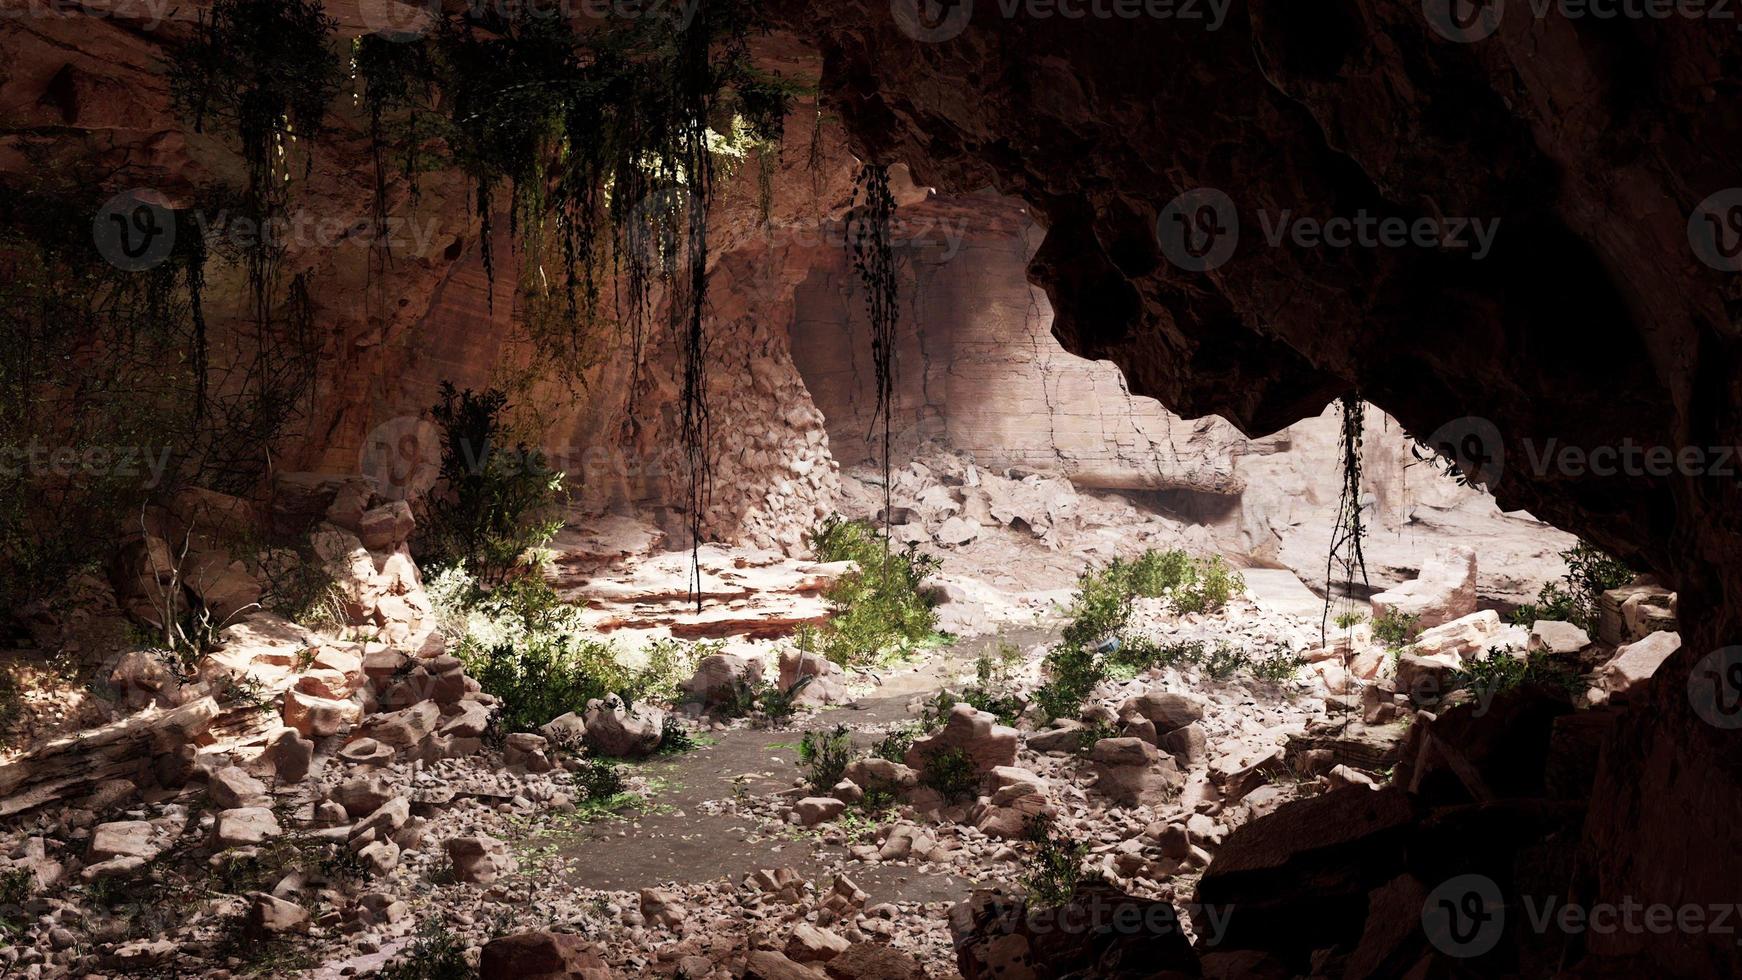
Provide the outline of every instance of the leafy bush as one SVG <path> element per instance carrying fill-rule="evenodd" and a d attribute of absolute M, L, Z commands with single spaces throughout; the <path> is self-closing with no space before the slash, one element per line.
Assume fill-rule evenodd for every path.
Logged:
<path fill-rule="evenodd" d="M 937 616 L 931 598 L 920 589 L 925 579 L 939 567 L 939 559 L 921 554 L 913 545 L 901 550 L 891 549 L 885 537 L 868 523 L 830 516 L 808 536 L 814 554 L 822 561 L 851 561 L 857 566 L 830 585 L 823 595 L 833 614 L 824 626 L 801 630 L 795 637 L 798 647 L 807 652 L 820 653 L 842 666 L 863 666 L 937 638 Z"/>
<path fill-rule="evenodd" d="M 689 730 L 674 714 L 668 714 L 664 717 L 660 741 L 656 750 L 657 754 L 672 755 L 690 751 L 698 746 L 698 742 Z"/>
<path fill-rule="evenodd" d="M 1036 846 L 1022 880 L 1030 908 L 1056 908 L 1069 903 L 1075 896 L 1077 888 L 1082 878 L 1081 865 L 1088 852 L 1086 843 L 1070 840 L 1056 833 L 1052 819 L 1043 814 L 1031 818 L 1025 829 L 1025 838 Z"/>
<path fill-rule="evenodd" d="M 1131 591 L 1136 595 L 1151 598 L 1160 598 L 1192 581 L 1197 575 L 1196 565 L 1185 552 L 1178 550 L 1158 551 L 1150 549 L 1129 564 L 1126 574 Z"/>
<path fill-rule="evenodd" d="M 1345 630 L 1351 629 L 1355 626 L 1367 621 L 1368 616 L 1353 609 L 1348 609 L 1339 613 L 1333 620 L 1334 624 L 1340 629 Z"/>
<path fill-rule="evenodd" d="M 1490 647 L 1486 659 L 1468 660 L 1448 678 L 1447 690 L 1465 689 L 1484 700 L 1523 686 L 1541 685 L 1569 694 L 1578 691 L 1579 683 L 1575 672 L 1551 656 L 1540 652 L 1519 657 L 1514 649 Z"/>
<path fill-rule="evenodd" d="M 1599 619 L 1600 598 L 1603 592 L 1629 584 L 1634 579 L 1634 571 L 1581 538 L 1572 548 L 1560 553 L 1560 558 L 1569 566 L 1562 583 L 1549 583 L 1542 586 L 1536 603 L 1520 606 L 1510 617 L 1512 623 L 1528 627 L 1538 620 L 1558 620 L 1570 622 L 1589 632 L 1595 632 Z"/>
<path fill-rule="evenodd" d="M 469 980 L 477 975 L 465 959 L 466 944 L 446 928 L 439 918 L 428 918 L 420 927 L 417 938 L 407 947 L 403 953 L 376 975 L 383 980 Z"/>
<path fill-rule="evenodd" d="M 908 723 L 889 730 L 873 747 L 872 754 L 878 758 L 897 763 L 903 763 L 907 752 L 916 740 L 924 734 L 920 726 L 914 723 Z"/>
<path fill-rule="evenodd" d="M 575 782 L 586 794 L 586 799 L 593 801 L 606 800 L 624 791 L 625 785 L 621 769 L 618 765 L 605 760 L 587 759 L 580 762 L 571 769 Z"/>
<path fill-rule="evenodd" d="M 854 755 L 850 730 L 844 723 L 829 731 L 814 730 L 804 733 L 798 748 L 799 763 L 807 770 L 807 778 L 812 790 L 824 795 L 840 782 Z"/>
<path fill-rule="evenodd" d="M 979 787 L 980 779 L 971 760 L 962 748 L 953 748 L 933 752 L 924 759 L 921 780 L 922 784 L 938 792 L 947 802 L 972 798 Z"/>
<path fill-rule="evenodd" d="M 442 382 L 441 401 L 431 411 L 442 432 L 439 490 L 431 495 L 426 514 L 419 524 L 421 548 L 431 565 L 465 564 L 483 583 L 496 584 L 507 580 L 521 565 L 527 553 L 549 541 L 562 527 L 561 506 L 565 499 L 564 474 L 549 469 L 542 451 L 521 441 L 510 445 L 502 414 L 508 408 L 507 394 L 494 388 L 478 395 L 469 389 L 459 393 L 450 382 Z"/>
<path fill-rule="evenodd" d="M 1373 618 L 1373 636 L 1390 651 L 1395 654 L 1412 644 L 1420 632 L 1420 615 L 1401 613 L 1395 610 L 1389 610 Z"/>
<path fill-rule="evenodd" d="M 539 577 L 516 578 L 487 591 L 461 565 L 444 570 L 430 580 L 428 588 L 439 627 L 454 640 L 454 651 L 484 690 L 501 700 L 499 723 L 508 732 L 534 730 L 564 713 L 583 710 L 588 700 L 615 693 L 629 703 L 673 700 L 679 683 L 686 678 L 703 651 L 676 640 L 660 640 L 647 649 L 642 667 L 628 666 L 615 646 L 587 632 L 575 608 L 567 604 Z"/>
<path fill-rule="evenodd" d="M 1000 724 L 1013 725 L 1026 706 L 1026 702 L 1016 693 L 1014 673 L 1021 664 L 1023 655 L 1021 649 L 1006 641 L 999 641 L 995 649 L 976 658 L 976 683 L 962 692 L 960 700 L 981 711 L 990 712 L 998 718 Z"/>
<path fill-rule="evenodd" d="M 1221 556 L 1217 555 L 1196 564 L 1195 575 L 1172 592 L 1172 601 L 1177 611 L 1202 613 L 1215 611 L 1222 608 L 1232 596 L 1245 590 L 1244 577 L 1226 565 Z"/>

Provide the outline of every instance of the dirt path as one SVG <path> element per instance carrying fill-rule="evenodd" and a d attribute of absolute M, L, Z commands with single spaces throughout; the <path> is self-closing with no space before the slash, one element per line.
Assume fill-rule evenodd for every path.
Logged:
<path fill-rule="evenodd" d="M 632 890 L 673 882 L 704 882 L 726 877 L 735 879 L 757 869 L 791 867 L 812 878 L 822 874 L 827 864 L 844 856 L 845 846 L 823 843 L 818 835 L 793 829 L 762 835 L 754 818 L 703 812 L 702 803 L 732 798 L 737 792 L 760 797 L 790 789 L 801 776 L 796 747 L 804 731 L 844 723 L 854 730 L 856 747 L 864 751 L 880 736 L 865 731 L 908 719 L 907 704 L 915 697 L 935 693 L 970 668 L 977 656 L 1000 639 L 999 635 L 967 639 L 912 666 L 886 673 L 875 694 L 774 729 L 740 728 L 721 734 L 716 743 L 671 759 L 642 765 L 637 771 L 664 783 L 652 802 L 655 809 L 626 821 L 607 821 L 582 829 L 561 850 L 561 856 L 576 861 L 569 885 L 600 890 Z M 927 876 L 910 867 L 863 865 L 853 872 L 853 880 L 870 895 L 870 902 L 955 900 L 965 894 L 971 883 L 953 876 Z M 1007 632 L 1001 637 L 1024 647 L 1048 641 L 1053 634 L 1044 629 L 1026 628 Z"/>

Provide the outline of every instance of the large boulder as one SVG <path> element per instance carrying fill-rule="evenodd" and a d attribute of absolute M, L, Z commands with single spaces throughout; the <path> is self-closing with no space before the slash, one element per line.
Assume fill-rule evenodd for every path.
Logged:
<path fill-rule="evenodd" d="M 762 661 L 733 654 L 708 655 L 699 662 L 692 677 L 681 685 L 687 701 L 711 708 L 731 703 L 745 690 L 758 688 L 762 685 L 763 668 Z"/>
<path fill-rule="evenodd" d="M 1418 627 L 1429 629 L 1474 613 L 1477 605 L 1477 558 L 1473 549 L 1455 548 L 1424 563 L 1416 579 L 1371 596 L 1371 610 L 1374 620 L 1389 614 L 1419 617 Z"/>
<path fill-rule="evenodd" d="M 502 875 L 512 873 L 517 867 L 517 863 L 504 842 L 493 837 L 479 836 L 453 838 L 447 841 L 446 848 L 456 879 L 463 882 L 489 884 Z"/>
<path fill-rule="evenodd" d="M 602 756 L 622 758 L 636 758 L 651 754 L 659 746 L 664 724 L 664 712 L 647 705 L 627 706 L 616 694 L 589 701 L 583 718 L 586 744 L 595 753 Z"/>
<path fill-rule="evenodd" d="M 1660 666 L 1681 647 L 1682 641 L 1679 633 L 1659 631 L 1647 634 L 1644 638 L 1621 646 L 1615 653 L 1597 672 L 1600 687 L 1612 697 L 1637 696 L 1645 687 Z"/>
<path fill-rule="evenodd" d="M 780 654 L 778 681 L 781 691 L 794 691 L 795 702 L 802 704 L 826 704 L 839 702 L 845 699 L 845 676 L 841 667 L 821 655 L 788 648 Z"/>
<path fill-rule="evenodd" d="M 1150 742 L 1134 737 L 1100 739 L 1089 753 L 1095 778 L 1093 787 L 1096 792 L 1118 803 L 1126 805 L 1157 805 L 1177 796 L 1184 781 L 1172 757 L 1164 755 Z"/>
<path fill-rule="evenodd" d="M 547 931 L 530 931 L 500 937 L 487 942 L 482 950 L 479 965 L 479 980 L 612 980 L 617 975 L 605 963 L 593 946 L 581 937 L 573 934 Z"/>
<path fill-rule="evenodd" d="M 1026 898 L 1009 898 L 998 891 L 980 890 L 951 909 L 950 918 L 958 971 L 965 980 L 1039 980 L 1058 977 L 1094 977 L 1112 980 L 1163 980 L 1201 975 L 1198 960 L 1170 902 L 1136 898 L 1101 880 L 1081 883 L 1069 904 L 1055 908 L 1028 905 Z"/>
<path fill-rule="evenodd" d="M 923 774 L 932 759 L 960 750 L 970 763 L 975 773 L 982 775 L 999 766 L 1013 766 L 1016 758 L 1018 735 L 1015 729 L 997 724 L 995 716 L 966 704 L 957 704 L 951 711 L 944 727 L 933 736 L 915 741 L 904 756 L 907 765 Z"/>
<path fill-rule="evenodd" d="M 1677 594 L 1643 578 L 1632 584 L 1604 592 L 1598 599 L 1598 637 L 1605 643 L 1616 647 L 1644 638 L 1654 632 L 1679 632 Z"/>
<path fill-rule="evenodd" d="M 1120 719 L 1142 718 L 1151 722 L 1158 735 L 1174 731 L 1200 720 L 1204 713 L 1204 701 L 1193 696 L 1171 692 L 1153 691 L 1127 699 L 1119 708 Z"/>

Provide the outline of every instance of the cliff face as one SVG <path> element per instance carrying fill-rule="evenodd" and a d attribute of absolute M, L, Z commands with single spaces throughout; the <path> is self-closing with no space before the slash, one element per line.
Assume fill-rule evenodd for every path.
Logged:
<path fill-rule="evenodd" d="M 1263 0 L 1233 5 L 1218 28 L 1176 20 L 1007 17 L 990 8 L 921 42 L 878 2 L 849 0 L 824 21 L 795 12 L 790 20 L 825 52 L 825 86 L 864 155 L 909 163 L 918 179 L 948 190 L 993 186 L 1030 204 L 1048 231 L 1029 272 L 1053 302 L 1054 330 L 1069 351 L 1118 363 L 1133 389 L 1187 416 L 1218 413 L 1256 435 L 1316 413 L 1330 397 L 1355 389 L 1418 435 L 1471 415 L 1485 420 L 1476 455 L 1505 461 L 1494 489 L 1503 507 L 1525 509 L 1662 574 L 1680 590 L 1687 645 L 1658 675 L 1652 709 L 1631 714 L 1607 754 L 1587 832 L 1593 895 L 1719 902 L 1736 874 L 1737 831 L 1724 817 L 1742 797 L 1742 741 L 1695 716 L 1688 699 L 1688 673 L 1742 629 L 1742 492 L 1734 479 L 1701 466 L 1601 475 L 1543 452 L 1547 446 L 1716 450 L 1742 441 L 1742 385 L 1734 320 L 1741 287 L 1698 209 L 1733 181 L 1742 118 L 1716 108 L 1730 96 L 1742 40 L 1719 20 L 1535 18 L 1528 5 L 1508 4 L 1490 37 L 1441 33 L 1418 6 L 1349 0 L 1322 6 Z M 1429 222 L 1429 247 L 1325 247 L 1273 229 L 1298 217 L 1355 219 L 1363 215 Z M 1694 972 L 1735 958 L 1674 937 L 1591 937 L 1599 953 L 1648 951 L 1664 964 Z M 1476 218 L 1500 228 L 1480 259 L 1468 235 Z M 1158 223 L 1182 248 L 1165 255 Z M 1457 228 L 1465 245 L 1442 243 Z"/>

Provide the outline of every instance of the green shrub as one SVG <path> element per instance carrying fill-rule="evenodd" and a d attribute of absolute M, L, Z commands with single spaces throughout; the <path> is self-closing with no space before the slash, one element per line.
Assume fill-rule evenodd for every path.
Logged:
<path fill-rule="evenodd" d="M 641 667 L 629 667 L 614 645 L 587 632 L 577 609 L 566 603 L 539 577 L 515 578 L 487 591 L 461 565 L 432 576 L 428 588 L 439 627 L 454 640 L 453 650 L 484 690 L 501 700 L 498 722 L 506 732 L 532 731 L 564 713 L 584 710 L 588 700 L 617 693 L 626 703 L 674 701 L 679 682 L 688 677 L 700 655 L 717 650 L 719 645 L 692 645 L 674 640 L 660 640 L 647 649 Z"/>
<path fill-rule="evenodd" d="M 807 779 L 813 791 L 819 794 L 826 794 L 841 780 L 854 755 L 850 730 L 844 723 L 830 731 L 808 730 L 801 739 L 798 749 L 799 762 L 807 770 Z"/>
<path fill-rule="evenodd" d="M 1075 896 L 1077 888 L 1082 878 L 1081 865 L 1089 850 L 1085 843 L 1070 840 L 1057 833 L 1051 818 L 1043 814 L 1031 818 L 1025 829 L 1025 838 L 1035 846 L 1022 879 L 1030 908 L 1055 908 L 1068 904 Z"/>
<path fill-rule="evenodd" d="M 502 416 L 508 405 L 507 394 L 500 390 L 458 392 L 450 382 L 441 383 L 441 401 L 431 411 L 442 433 L 440 480 L 419 526 L 420 551 L 431 566 L 463 564 L 482 581 L 493 585 L 504 581 L 520 568 L 527 553 L 549 541 L 562 527 L 561 509 L 566 497 L 563 473 L 549 469 L 542 451 L 523 442 L 511 443 Z"/>
<path fill-rule="evenodd" d="M 468 964 L 465 955 L 466 944 L 454 934 L 448 931 L 439 918 L 432 917 L 425 920 L 420 927 L 417 937 L 402 953 L 376 975 L 384 980 L 469 980 L 477 974 Z"/>
<path fill-rule="evenodd" d="M 698 743 L 687 727 L 673 714 L 668 714 L 664 717 L 660 741 L 656 750 L 657 754 L 669 755 L 678 754 L 689 751 L 697 747 Z"/>
<path fill-rule="evenodd" d="M 1347 609 L 1339 613 L 1333 621 L 1337 628 L 1343 630 L 1351 629 L 1355 626 L 1367 621 L 1367 615 L 1352 609 Z"/>
<path fill-rule="evenodd" d="M 891 549 L 882 534 L 866 523 L 829 516 L 808 537 L 819 561 L 852 561 L 856 567 L 832 583 L 824 594 L 832 615 L 824 626 L 804 629 L 795 634 L 795 643 L 804 651 L 818 653 L 843 666 L 863 666 L 937 639 L 937 617 L 932 599 L 922 590 L 923 581 L 939 567 L 939 559 L 921 554 L 914 545 L 901 550 Z"/>
<path fill-rule="evenodd" d="M 1245 587 L 1244 577 L 1228 566 L 1219 555 L 1196 564 L 1196 574 L 1172 593 L 1174 607 L 1181 612 L 1207 613 L 1221 609 L 1231 597 L 1244 591 Z"/>
<path fill-rule="evenodd" d="M 1394 655 L 1412 644 L 1421 631 L 1419 626 L 1421 617 L 1419 614 L 1406 614 L 1391 609 L 1373 618 L 1373 636 Z"/>
<path fill-rule="evenodd" d="M 1627 566 L 1581 538 L 1572 548 L 1560 553 L 1560 558 L 1569 566 L 1562 583 L 1549 583 L 1542 586 L 1536 603 L 1521 606 L 1510 615 L 1511 623 L 1528 627 L 1540 620 L 1568 621 L 1593 634 L 1597 630 L 1601 593 L 1632 583 L 1635 573 Z"/>
<path fill-rule="evenodd" d="M 1136 595 L 1151 598 L 1160 598 L 1196 579 L 1197 566 L 1183 550 L 1158 551 L 1150 549 L 1129 564 L 1126 572 L 1131 591 Z"/>
<path fill-rule="evenodd" d="M 1569 694 L 1576 693 L 1579 683 L 1576 672 L 1551 656 L 1541 652 L 1518 657 L 1515 650 L 1490 647 L 1486 659 L 1468 660 L 1448 678 L 1447 690 L 1467 690 L 1482 700 L 1488 700 L 1502 693 L 1524 686 L 1541 685 Z"/>
<path fill-rule="evenodd" d="M 921 778 L 922 784 L 938 792 L 947 801 L 955 801 L 972 798 L 978 790 L 980 779 L 972 761 L 963 749 L 952 748 L 933 752 L 924 759 Z"/>
<path fill-rule="evenodd" d="M 1020 666 L 1023 658 L 1021 649 L 1002 639 L 991 652 L 982 653 L 976 660 L 976 682 L 962 693 L 961 700 L 978 710 L 989 712 L 997 717 L 1000 724 L 1013 725 L 1026 707 L 1026 703 L 1016 692 L 1015 673 Z"/>
<path fill-rule="evenodd" d="M 872 754 L 877 757 L 891 762 L 904 763 L 906 754 L 916 740 L 925 733 L 917 723 L 908 723 L 896 727 L 887 732 L 873 747 Z"/>
<path fill-rule="evenodd" d="M 575 782 L 586 794 L 586 799 L 590 801 L 606 800 L 623 792 L 625 787 L 621 768 L 616 764 L 605 760 L 587 759 L 580 762 L 571 769 Z"/>

